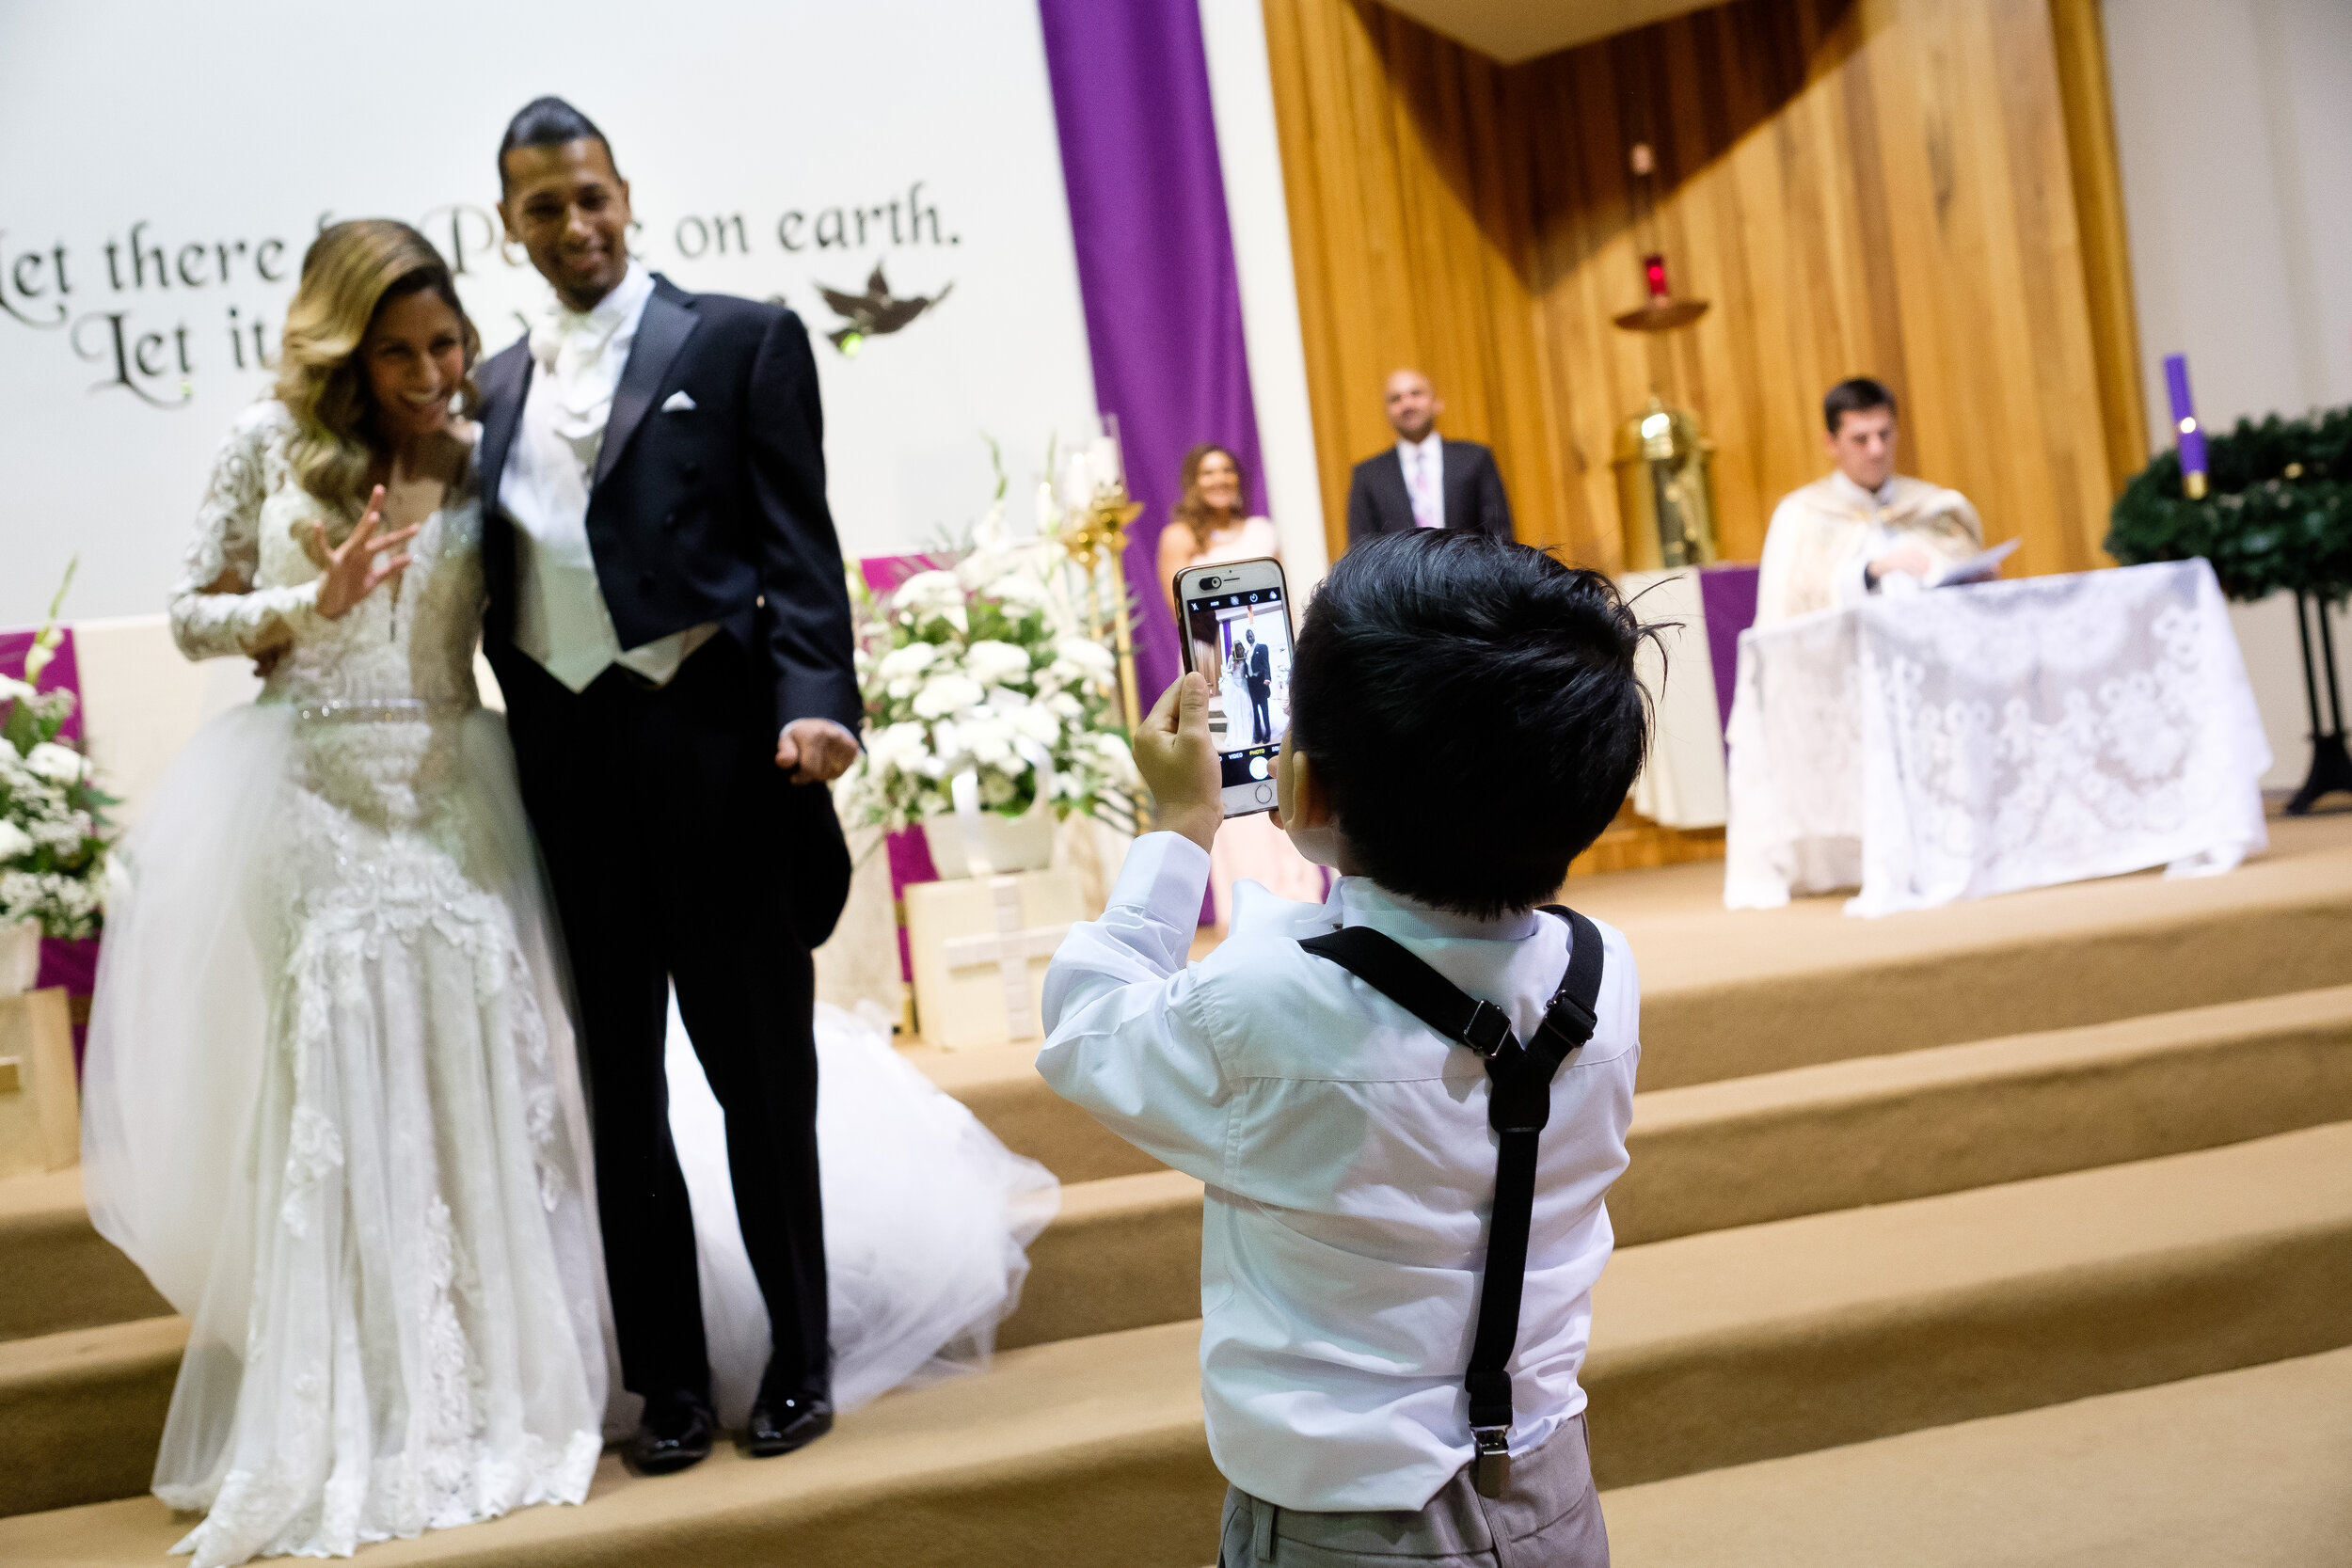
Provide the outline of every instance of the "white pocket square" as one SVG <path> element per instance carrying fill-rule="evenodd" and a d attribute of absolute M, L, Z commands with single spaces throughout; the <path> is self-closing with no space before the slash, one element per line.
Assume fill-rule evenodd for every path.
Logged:
<path fill-rule="evenodd" d="M 695 402 L 685 390 L 681 389 L 673 393 L 661 405 L 661 412 L 686 412 L 694 410 L 697 406 Z"/>

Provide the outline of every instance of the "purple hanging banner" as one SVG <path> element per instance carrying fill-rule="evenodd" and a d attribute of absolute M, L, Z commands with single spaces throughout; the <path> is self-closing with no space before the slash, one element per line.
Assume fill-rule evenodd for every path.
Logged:
<path fill-rule="evenodd" d="M 1125 553 L 1125 573 L 1136 604 L 1136 652 L 1141 705 L 1147 709 L 1180 670 L 1173 617 L 1155 569 L 1159 534 L 1179 497 L 1183 453 L 1194 444 L 1214 440 L 1237 453 L 1248 478 L 1248 506 L 1263 513 L 1264 493 L 1240 304 L 1197 0 L 1039 0 L 1098 405 L 1117 417 L 1130 494 L 1144 505 Z"/>

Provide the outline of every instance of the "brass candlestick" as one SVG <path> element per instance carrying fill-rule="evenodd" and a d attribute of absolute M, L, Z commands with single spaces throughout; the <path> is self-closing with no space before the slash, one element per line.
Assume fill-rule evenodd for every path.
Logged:
<path fill-rule="evenodd" d="M 1087 578 L 1090 634 L 1099 641 L 1103 631 L 1098 567 L 1107 560 L 1112 576 L 1113 638 L 1122 713 L 1130 738 L 1139 727 L 1140 712 L 1126 586 L 1121 567 L 1127 527 L 1144 511 L 1141 503 L 1131 500 L 1121 482 L 1095 485 L 1090 502 L 1065 520 L 1061 541 Z"/>

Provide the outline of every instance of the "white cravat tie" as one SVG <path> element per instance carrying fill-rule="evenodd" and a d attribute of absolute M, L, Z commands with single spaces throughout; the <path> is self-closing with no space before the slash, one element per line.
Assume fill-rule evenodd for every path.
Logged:
<path fill-rule="evenodd" d="M 574 691 L 582 689 L 623 652 L 596 583 L 594 555 L 583 525 L 589 491 L 626 356 L 611 353 L 615 337 L 635 313 L 625 309 L 578 312 L 553 303 L 531 330 L 530 348 L 540 373 L 532 390 L 532 402 L 544 401 L 545 426 L 572 458 L 540 476 L 557 511 L 582 522 L 563 529 L 532 529 L 530 605 L 518 627 L 517 642 Z"/>
<path fill-rule="evenodd" d="M 584 469 L 593 472 L 617 384 L 619 365 L 610 362 L 607 350 L 626 318 L 614 313 L 579 313 L 556 304 L 533 326 L 531 336 L 532 353 L 555 395 L 557 433 L 572 445 Z"/>

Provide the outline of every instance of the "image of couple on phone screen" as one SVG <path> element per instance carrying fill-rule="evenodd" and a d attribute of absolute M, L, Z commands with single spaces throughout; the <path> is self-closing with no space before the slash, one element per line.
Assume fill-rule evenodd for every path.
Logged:
<path fill-rule="evenodd" d="M 1287 699 L 1291 654 L 1288 616 L 1279 587 L 1252 592 L 1211 594 L 1190 599 L 1185 607 L 1193 666 L 1207 678 L 1211 689 L 1210 726 L 1224 763 L 1226 785 L 1271 779 L 1274 756 L 1288 723 Z"/>

